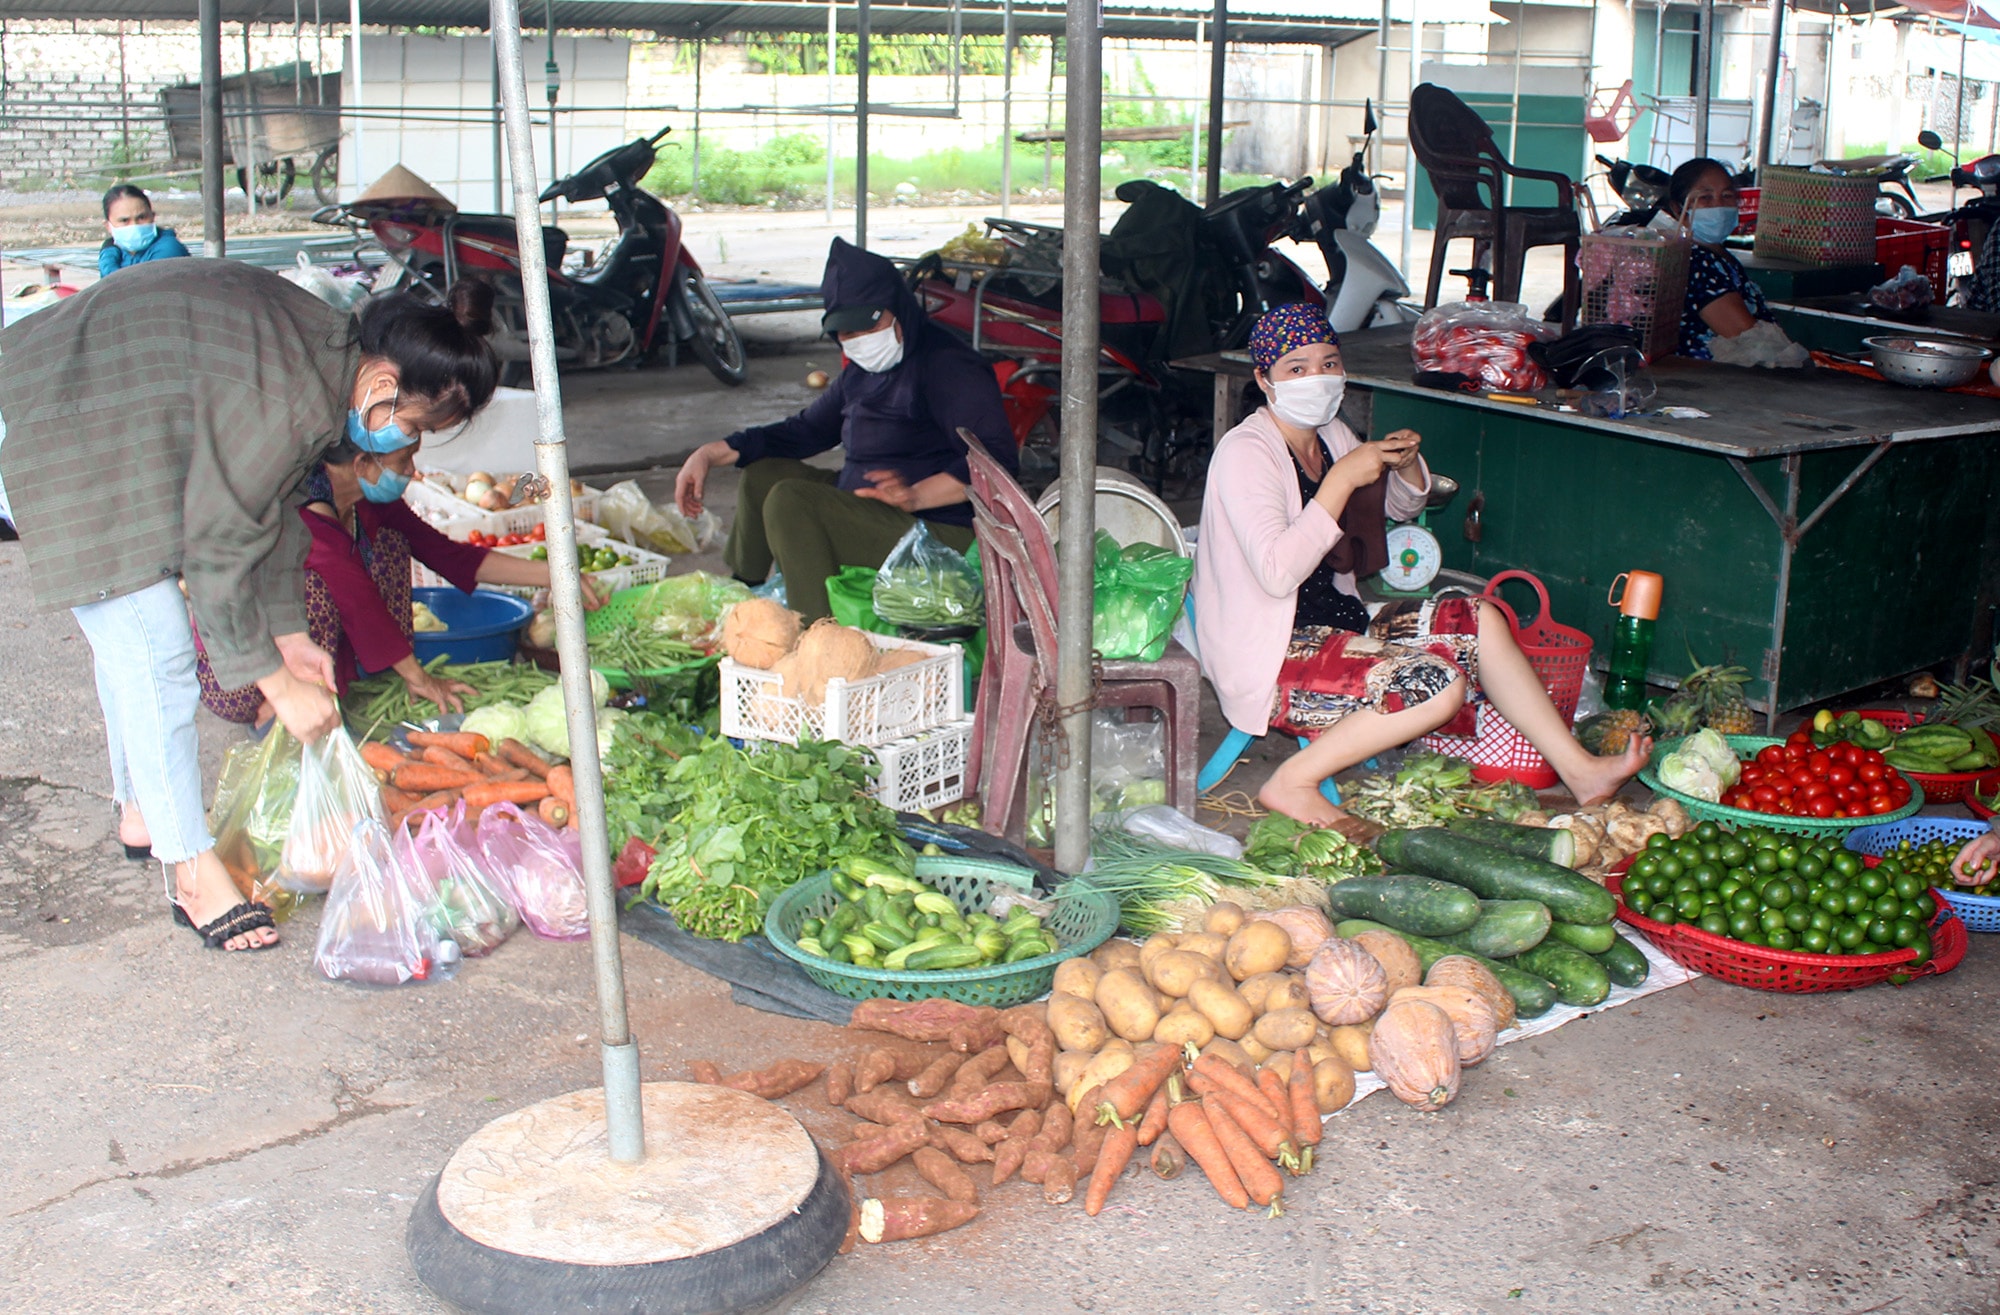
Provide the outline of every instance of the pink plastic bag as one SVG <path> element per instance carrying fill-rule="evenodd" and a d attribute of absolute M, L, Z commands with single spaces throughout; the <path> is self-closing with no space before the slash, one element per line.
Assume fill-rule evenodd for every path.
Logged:
<path fill-rule="evenodd" d="M 441 941 L 426 917 L 428 878 L 400 862 L 383 822 L 368 817 L 355 826 L 329 890 L 314 955 L 314 966 L 327 978 L 388 986 L 431 978 L 441 965 L 447 967 L 458 959 L 456 944 Z"/>
<path fill-rule="evenodd" d="M 508 802 L 489 806 L 480 816 L 477 829 L 479 850 L 485 860 L 484 870 L 509 896 L 530 931 L 539 938 L 555 940 L 581 940 L 589 935 L 587 905 L 581 869 L 581 842 L 577 832 L 552 828 Z"/>
<path fill-rule="evenodd" d="M 465 957 L 479 957 L 491 952 L 520 925 L 520 917 L 499 884 L 487 876 L 481 861 L 475 858 L 476 837 L 464 823 L 462 803 L 450 815 L 441 809 L 424 814 L 414 837 L 406 823 L 395 838 L 394 849 L 406 868 L 421 875 L 427 884 L 427 917 L 436 933 L 455 942 Z"/>

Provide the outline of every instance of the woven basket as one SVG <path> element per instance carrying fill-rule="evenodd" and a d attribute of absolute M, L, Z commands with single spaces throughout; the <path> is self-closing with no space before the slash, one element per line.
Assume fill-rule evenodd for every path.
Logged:
<path fill-rule="evenodd" d="M 1875 261 L 1877 179 L 1870 177 L 1840 177 L 1799 168 L 1769 166 L 1759 171 L 1761 188 L 1753 253 L 1815 266 L 1872 265 Z"/>
<path fill-rule="evenodd" d="M 1925 803 L 1924 788 L 1911 779 L 1911 800 L 1904 806 L 1887 814 L 1858 818 L 1807 818 L 1741 809 L 1706 801 L 1662 785 L 1658 774 L 1661 761 L 1683 743 L 1682 738 L 1658 742 L 1646 766 L 1639 773 L 1639 780 L 1658 794 L 1677 800 L 1695 820 L 1712 820 L 1740 826 L 1761 826 L 1774 831 L 1815 836 L 1841 837 L 1860 829 L 1900 821 L 1917 813 Z M 1767 746 L 1784 744 L 1782 739 L 1733 735 L 1723 737 L 1740 759 L 1750 758 Z"/>
<path fill-rule="evenodd" d="M 1688 239 L 1637 228 L 1620 228 L 1581 237 L 1578 260 L 1583 288 L 1582 324 L 1625 324 L 1640 331 L 1645 358 L 1650 362 L 1677 351 L 1692 245 Z"/>
<path fill-rule="evenodd" d="M 1989 831 L 1985 823 L 1926 817 L 1914 817 L 1901 822 L 1856 831 L 1845 839 L 1846 848 L 1876 860 L 1906 840 L 1918 845 L 1940 839 L 1963 843 Z M 1973 894 L 1948 887 L 1933 887 L 1933 893 L 1954 910 L 1970 932 L 1988 933 L 2000 932 L 2000 897 Z"/>

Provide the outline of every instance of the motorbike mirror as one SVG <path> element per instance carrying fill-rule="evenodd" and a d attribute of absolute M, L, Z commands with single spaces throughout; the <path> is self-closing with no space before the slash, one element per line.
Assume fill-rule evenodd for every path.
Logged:
<path fill-rule="evenodd" d="M 1934 131 L 1926 129 L 1918 133 L 1918 143 L 1929 150 L 1936 151 L 1942 149 L 1942 138 Z"/>
<path fill-rule="evenodd" d="M 540 194 L 539 199 L 543 203 L 565 197 L 568 179 L 562 179 L 552 183 Z"/>
<path fill-rule="evenodd" d="M 1378 123 L 1373 110 L 1372 98 L 1365 100 L 1364 113 L 1364 134 L 1371 135 L 1378 130 Z"/>

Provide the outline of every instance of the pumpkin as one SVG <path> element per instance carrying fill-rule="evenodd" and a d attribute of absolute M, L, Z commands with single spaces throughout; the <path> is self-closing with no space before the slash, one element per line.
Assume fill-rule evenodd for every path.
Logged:
<path fill-rule="evenodd" d="M 1456 1097 L 1461 1075 L 1457 1037 L 1450 1017 L 1436 1005 L 1423 999 L 1405 999 L 1390 1004 L 1377 1019 L 1368 1041 L 1371 1068 L 1397 1098 L 1420 1110 L 1435 1111 L 1449 1104 Z"/>
<path fill-rule="evenodd" d="M 1452 1022 L 1461 1067 L 1476 1066 L 1490 1055 L 1496 1044 L 1496 1028 L 1493 1008 L 1481 995 L 1468 989 L 1441 985 L 1410 987 L 1394 992 L 1390 1002 L 1408 999 L 1425 1000 L 1443 1010 Z"/>
<path fill-rule="evenodd" d="M 1378 1014 L 1388 998 L 1387 978 L 1379 961 L 1354 942 L 1333 936 L 1321 944 L 1306 969 L 1306 982 L 1312 1010 L 1321 1020 L 1332 1026 L 1360 1023 Z"/>
<path fill-rule="evenodd" d="M 1424 980 L 1420 961 L 1415 952 L 1402 937 L 1388 931 L 1364 931 L 1352 939 L 1379 962 L 1384 971 L 1390 993 L 1403 988 L 1422 984 Z"/>
<path fill-rule="evenodd" d="M 1291 954 L 1285 966 L 1294 969 L 1304 968 L 1323 942 L 1334 935 L 1334 928 L 1326 916 L 1318 910 L 1302 906 L 1288 906 L 1279 909 L 1260 911 L 1252 915 L 1252 921 L 1268 921 L 1280 925 L 1291 938 Z"/>
<path fill-rule="evenodd" d="M 1517 1025 L 1516 1003 L 1511 993 L 1485 965 L 1465 955 L 1449 955 L 1435 961 L 1424 981 L 1424 985 L 1457 987 L 1475 992 L 1484 998 L 1494 1010 L 1496 1030 L 1504 1030 Z"/>

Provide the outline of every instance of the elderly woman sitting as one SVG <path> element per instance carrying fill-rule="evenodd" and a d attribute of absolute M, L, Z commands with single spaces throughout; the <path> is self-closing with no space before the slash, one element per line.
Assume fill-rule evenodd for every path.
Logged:
<path fill-rule="evenodd" d="M 1417 433 L 1404 429 L 1365 444 L 1337 417 L 1345 384 L 1339 345 L 1320 308 L 1295 303 L 1262 316 L 1249 341 L 1257 382 L 1268 401 L 1218 442 L 1209 468 L 1193 580 L 1199 656 L 1231 725 L 1258 737 L 1273 727 L 1313 741 L 1281 765 L 1259 793 L 1263 805 L 1305 823 L 1353 829 L 1354 820 L 1319 794 L 1320 782 L 1379 753 L 1437 730 L 1470 735 L 1476 703 L 1485 698 L 1542 752 L 1580 803 L 1605 800 L 1646 761 L 1651 741 L 1638 738 L 1617 758 L 1592 756 L 1570 733 L 1497 608 L 1470 598 L 1404 600 L 1370 607 L 1356 593 L 1356 581 L 1387 564 L 1386 521 L 1415 517 L 1431 487 Z"/>

